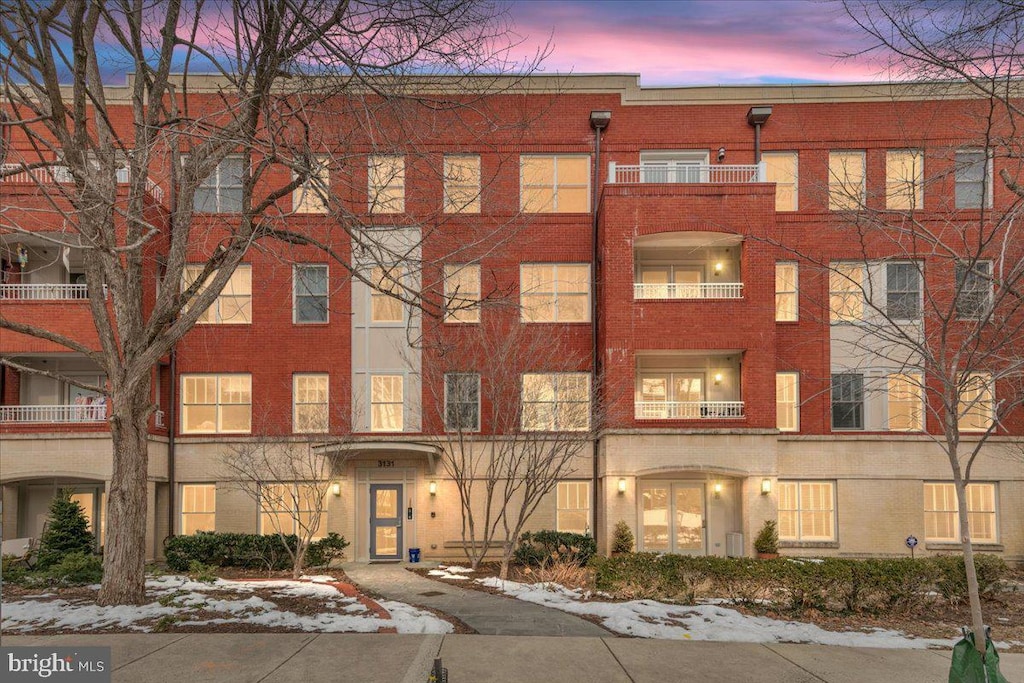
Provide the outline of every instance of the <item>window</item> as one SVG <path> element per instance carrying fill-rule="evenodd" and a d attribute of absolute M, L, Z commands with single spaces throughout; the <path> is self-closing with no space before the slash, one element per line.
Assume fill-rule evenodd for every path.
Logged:
<path fill-rule="evenodd" d="M 326 520 L 326 504 L 323 491 L 314 484 L 275 483 L 260 486 L 260 533 L 265 535 L 274 534 L 295 534 L 301 537 L 308 535 L 313 541 L 323 537 L 323 527 Z M 316 502 L 321 499 L 320 505 Z"/>
<path fill-rule="evenodd" d="M 986 431 L 991 427 L 994 419 L 994 388 L 991 373 L 976 372 L 967 374 L 961 381 L 959 396 L 959 415 L 958 426 L 961 431 Z"/>
<path fill-rule="evenodd" d="M 529 373 L 522 376 L 522 413 L 521 422 L 523 431 L 584 431 L 590 427 L 590 376 L 586 373 L 553 373 L 547 374 Z"/>
<path fill-rule="evenodd" d="M 779 481 L 778 486 L 779 507 L 778 512 L 778 530 L 780 539 L 799 541 L 832 541 L 836 539 L 835 522 L 834 483 L 817 481 Z"/>
<path fill-rule="evenodd" d="M 798 207 L 798 152 L 764 152 L 761 157 L 766 166 L 767 174 L 767 182 L 772 182 L 776 184 L 776 192 L 775 205 L 776 211 L 796 211 Z"/>
<path fill-rule="evenodd" d="M 923 431 L 924 408 L 923 399 L 923 376 L 919 373 L 901 373 L 887 376 L 888 416 L 888 429 L 892 431 Z"/>
<path fill-rule="evenodd" d="M 222 375 L 182 375 L 182 433 L 247 433 L 251 431 L 251 376 L 247 374 L 226 374 Z"/>
<path fill-rule="evenodd" d="M 991 175 L 992 171 L 991 160 L 985 150 L 964 150 L 955 152 L 955 207 L 959 209 L 974 209 L 990 207 L 992 202 L 991 192 L 992 188 Z"/>
<path fill-rule="evenodd" d="M 243 196 L 242 179 L 244 159 L 240 156 L 231 155 L 224 158 L 210 175 L 199 184 L 194 195 L 193 209 L 197 213 L 236 213 L 241 211 Z"/>
<path fill-rule="evenodd" d="M 480 157 L 476 155 L 444 155 L 444 213 L 480 213 Z"/>
<path fill-rule="evenodd" d="M 830 319 L 833 323 L 858 321 L 863 318 L 864 296 L 864 266 L 857 264 L 835 263 L 829 273 L 830 293 Z"/>
<path fill-rule="evenodd" d="M 921 150 L 888 150 L 886 154 L 886 208 L 892 210 L 908 210 L 923 209 L 923 203 L 924 159 Z"/>
<path fill-rule="evenodd" d="M 371 375 L 371 431 L 378 432 L 399 432 L 403 430 L 404 419 L 404 400 L 403 393 L 404 377 L 400 375 Z"/>
<path fill-rule="evenodd" d="M 590 483 L 586 481 L 563 481 L 557 483 L 556 494 L 557 501 L 556 518 L 556 531 L 580 534 L 590 533 Z"/>
<path fill-rule="evenodd" d="M 956 298 L 956 310 L 958 318 L 969 319 L 983 318 L 990 308 L 992 300 L 992 263 L 988 261 L 976 261 L 972 264 L 968 262 L 957 263 L 955 276 Z"/>
<path fill-rule="evenodd" d="M 476 373 L 450 373 L 445 375 L 445 428 L 449 431 L 467 431 L 474 432 L 480 430 L 480 375 Z"/>
<path fill-rule="evenodd" d="M 705 399 L 704 372 L 646 372 L 639 375 L 636 391 L 635 418 L 640 419 L 696 419 L 702 417 L 714 417 L 713 410 L 703 403 Z"/>
<path fill-rule="evenodd" d="M 777 426 L 780 431 L 791 432 L 799 431 L 799 373 L 793 372 L 778 372 L 776 378 Z"/>
<path fill-rule="evenodd" d="M 864 428 L 864 399 L 863 376 L 859 374 L 832 374 L 831 390 L 832 430 L 858 430 Z"/>
<path fill-rule="evenodd" d="M 586 264 L 522 264 L 520 282 L 521 290 L 521 314 L 523 322 L 587 322 L 590 318 L 590 299 L 589 295 L 590 273 L 590 266 Z"/>
<path fill-rule="evenodd" d="M 293 269 L 293 323 L 322 323 L 328 321 L 328 265 L 296 265 Z"/>
<path fill-rule="evenodd" d="M 775 320 L 781 322 L 798 321 L 798 265 L 794 262 L 777 262 L 775 268 L 775 284 L 776 294 L 775 303 L 776 307 Z"/>
<path fill-rule="evenodd" d="M 921 316 L 921 274 L 916 263 L 887 263 L 886 267 L 887 283 L 887 314 L 889 318 L 897 320 L 918 320 Z"/>
<path fill-rule="evenodd" d="M 585 213 L 589 211 L 590 187 L 590 160 L 588 156 L 554 155 L 521 155 L 520 160 L 521 182 L 521 210 L 528 213 Z"/>
<path fill-rule="evenodd" d="M 212 484 L 181 485 L 181 510 L 180 535 L 192 535 L 200 531 L 215 531 L 216 493 L 216 487 Z"/>
<path fill-rule="evenodd" d="M 403 269 L 396 267 L 386 270 L 380 267 L 373 267 L 370 274 L 370 281 L 376 286 L 371 291 L 371 321 L 377 323 L 401 323 L 404 319 L 404 303 L 390 293 L 398 295 L 402 289 L 401 284 Z"/>
<path fill-rule="evenodd" d="M 462 265 L 450 264 L 444 266 L 444 290 L 446 306 L 445 322 L 460 323 L 480 323 L 481 274 L 479 265 Z"/>
<path fill-rule="evenodd" d="M 368 209 L 370 213 L 403 213 L 405 209 L 405 170 L 404 157 L 399 155 L 370 155 L 368 162 Z"/>
<path fill-rule="evenodd" d="M 293 433 L 326 433 L 329 429 L 329 376 L 325 374 L 295 374 L 293 378 Z"/>
<path fill-rule="evenodd" d="M 330 176 L 327 157 L 315 157 L 311 168 L 309 177 L 299 187 L 294 190 L 292 195 L 293 211 L 297 213 L 326 214 L 328 209 L 327 198 L 329 196 Z"/>
<path fill-rule="evenodd" d="M 957 500 L 953 483 L 931 483 L 925 482 L 924 488 L 925 535 L 926 541 L 949 542 L 960 542 L 960 531 Z M 973 483 L 966 486 L 966 496 L 968 508 L 968 522 L 972 541 L 996 543 L 998 539 L 997 528 L 995 483 Z"/>
<path fill-rule="evenodd" d="M 857 210 L 863 206 L 865 198 L 865 159 L 863 151 L 829 152 L 829 210 Z"/>
<path fill-rule="evenodd" d="M 247 264 L 239 264 L 213 304 L 203 312 L 197 320 L 197 324 L 251 324 L 252 304 L 252 283 L 251 266 Z M 201 275 L 204 269 L 203 265 L 186 265 L 184 271 L 182 285 L 183 291 L 192 285 Z M 207 288 L 216 275 L 216 271 L 209 275 L 204 283 L 197 291 L 197 295 Z"/>

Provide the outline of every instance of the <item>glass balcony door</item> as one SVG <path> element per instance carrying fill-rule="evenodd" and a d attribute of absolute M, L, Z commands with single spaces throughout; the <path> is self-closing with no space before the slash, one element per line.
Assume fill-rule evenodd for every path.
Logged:
<path fill-rule="evenodd" d="M 641 551 L 701 555 L 705 553 L 704 487 L 702 483 L 688 482 L 650 482 L 641 484 Z"/>

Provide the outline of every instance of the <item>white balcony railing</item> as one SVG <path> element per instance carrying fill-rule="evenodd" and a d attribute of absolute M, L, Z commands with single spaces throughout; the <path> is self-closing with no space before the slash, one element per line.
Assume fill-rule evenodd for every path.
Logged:
<path fill-rule="evenodd" d="M 738 299 L 743 297 L 743 283 L 722 283 L 670 283 L 666 284 L 634 283 L 634 298 L 638 300 L 647 299 Z"/>
<path fill-rule="evenodd" d="M 107 409 L 105 403 L 96 405 L 26 405 L 0 406 L 0 423 L 96 423 L 105 421 L 107 417 Z"/>
<path fill-rule="evenodd" d="M 671 401 L 635 401 L 635 420 L 690 420 L 713 419 L 731 419 L 744 417 L 744 401 L 691 401 L 687 402 Z"/>
<path fill-rule="evenodd" d="M 11 183 L 44 184 L 51 183 L 72 183 L 74 180 L 70 170 L 67 166 L 58 165 L 27 170 L 17 170 L 22 167 L 17 164 L 5 164 L 0 166 L 0 182 Z M 158 202 L 163 202 L 163 191 L 161 187 L 147 177 L 145 183 L 146 191 Z M 120 184 L 127 184 L 129 180 L 129 168 L 117 168 L 116 173 L 116 181 Z"/>
<path fill-rule="evenodd" d="M 0 299 L 8 300 L 53 301 L 88 300 L 88 287 L 84 284 L 6 284 L 0 286 Z"/>
<path fill-rule="evenodd" d="M 614 162 L 609 162 L 609 182 L 613 184 L 639 184 L 643 183 L 664 184 L 727 183 L 749 183 L 766 182 L 766 167 L 764 163 L 748 165 L 710 165 L 700 164 L 671 166 L 649 165 L 619 165 Z"/>

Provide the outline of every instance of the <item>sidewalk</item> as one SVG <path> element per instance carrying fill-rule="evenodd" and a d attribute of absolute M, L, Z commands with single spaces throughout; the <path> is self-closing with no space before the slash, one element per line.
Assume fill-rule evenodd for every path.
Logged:
<path fill-rule="evenodd" d="M 116 634 L 110 635 L 4 636 L 2 646 L 70 646 L 111 645 L 115 683 L 223 683 L 333 683 L 351 681 L 390 683 L 425 683 L 434 657 L 442 656 L 451 683 L 554 681 L 561 683 L 663 683 L 667 681 L 698 681 L 702 683 L 885 683 L 896 680 L 906 683 L 934 683 L 947 680 L 950 651 L 864 649 L 790 644 L 765 645 L 610 638 L 453 635 L 446 636 L 367 634 Z M 1024 654 L 1002 655 L 1002 672 L 1011 683 L 1024 683 Z"/>
<path fill-rule="evenodd" d="M 459 619 L 481 635 L 564 636 L 606 637 L 610 635 L 608 631 L 588 621 L 565 612 L 482 591 L 462 588 L 446 583 L 427 579 L 405 569 L 402 565 L 349 563 L 343 567 L 348 578 L 360 588 L 389 599 L 432 608 Z"/>

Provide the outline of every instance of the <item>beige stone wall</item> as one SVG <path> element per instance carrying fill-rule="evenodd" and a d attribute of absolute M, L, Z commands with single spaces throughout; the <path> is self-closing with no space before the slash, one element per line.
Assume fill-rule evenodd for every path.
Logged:
<path fill-rule="evenodd" d="M 67 477 L 105 481 L 109 481 L 111 474 L 112 443 L 109 434 L 97 433 L 70 434 L 43 433 L 39 434 L 4 434 L 0 446 L 0 482 L 9 482 L 40 478 Z M 149 451 L 148 475 L 150 479 L 167 481 L 167 446 L 165 440 L 149 440 Z"/>

